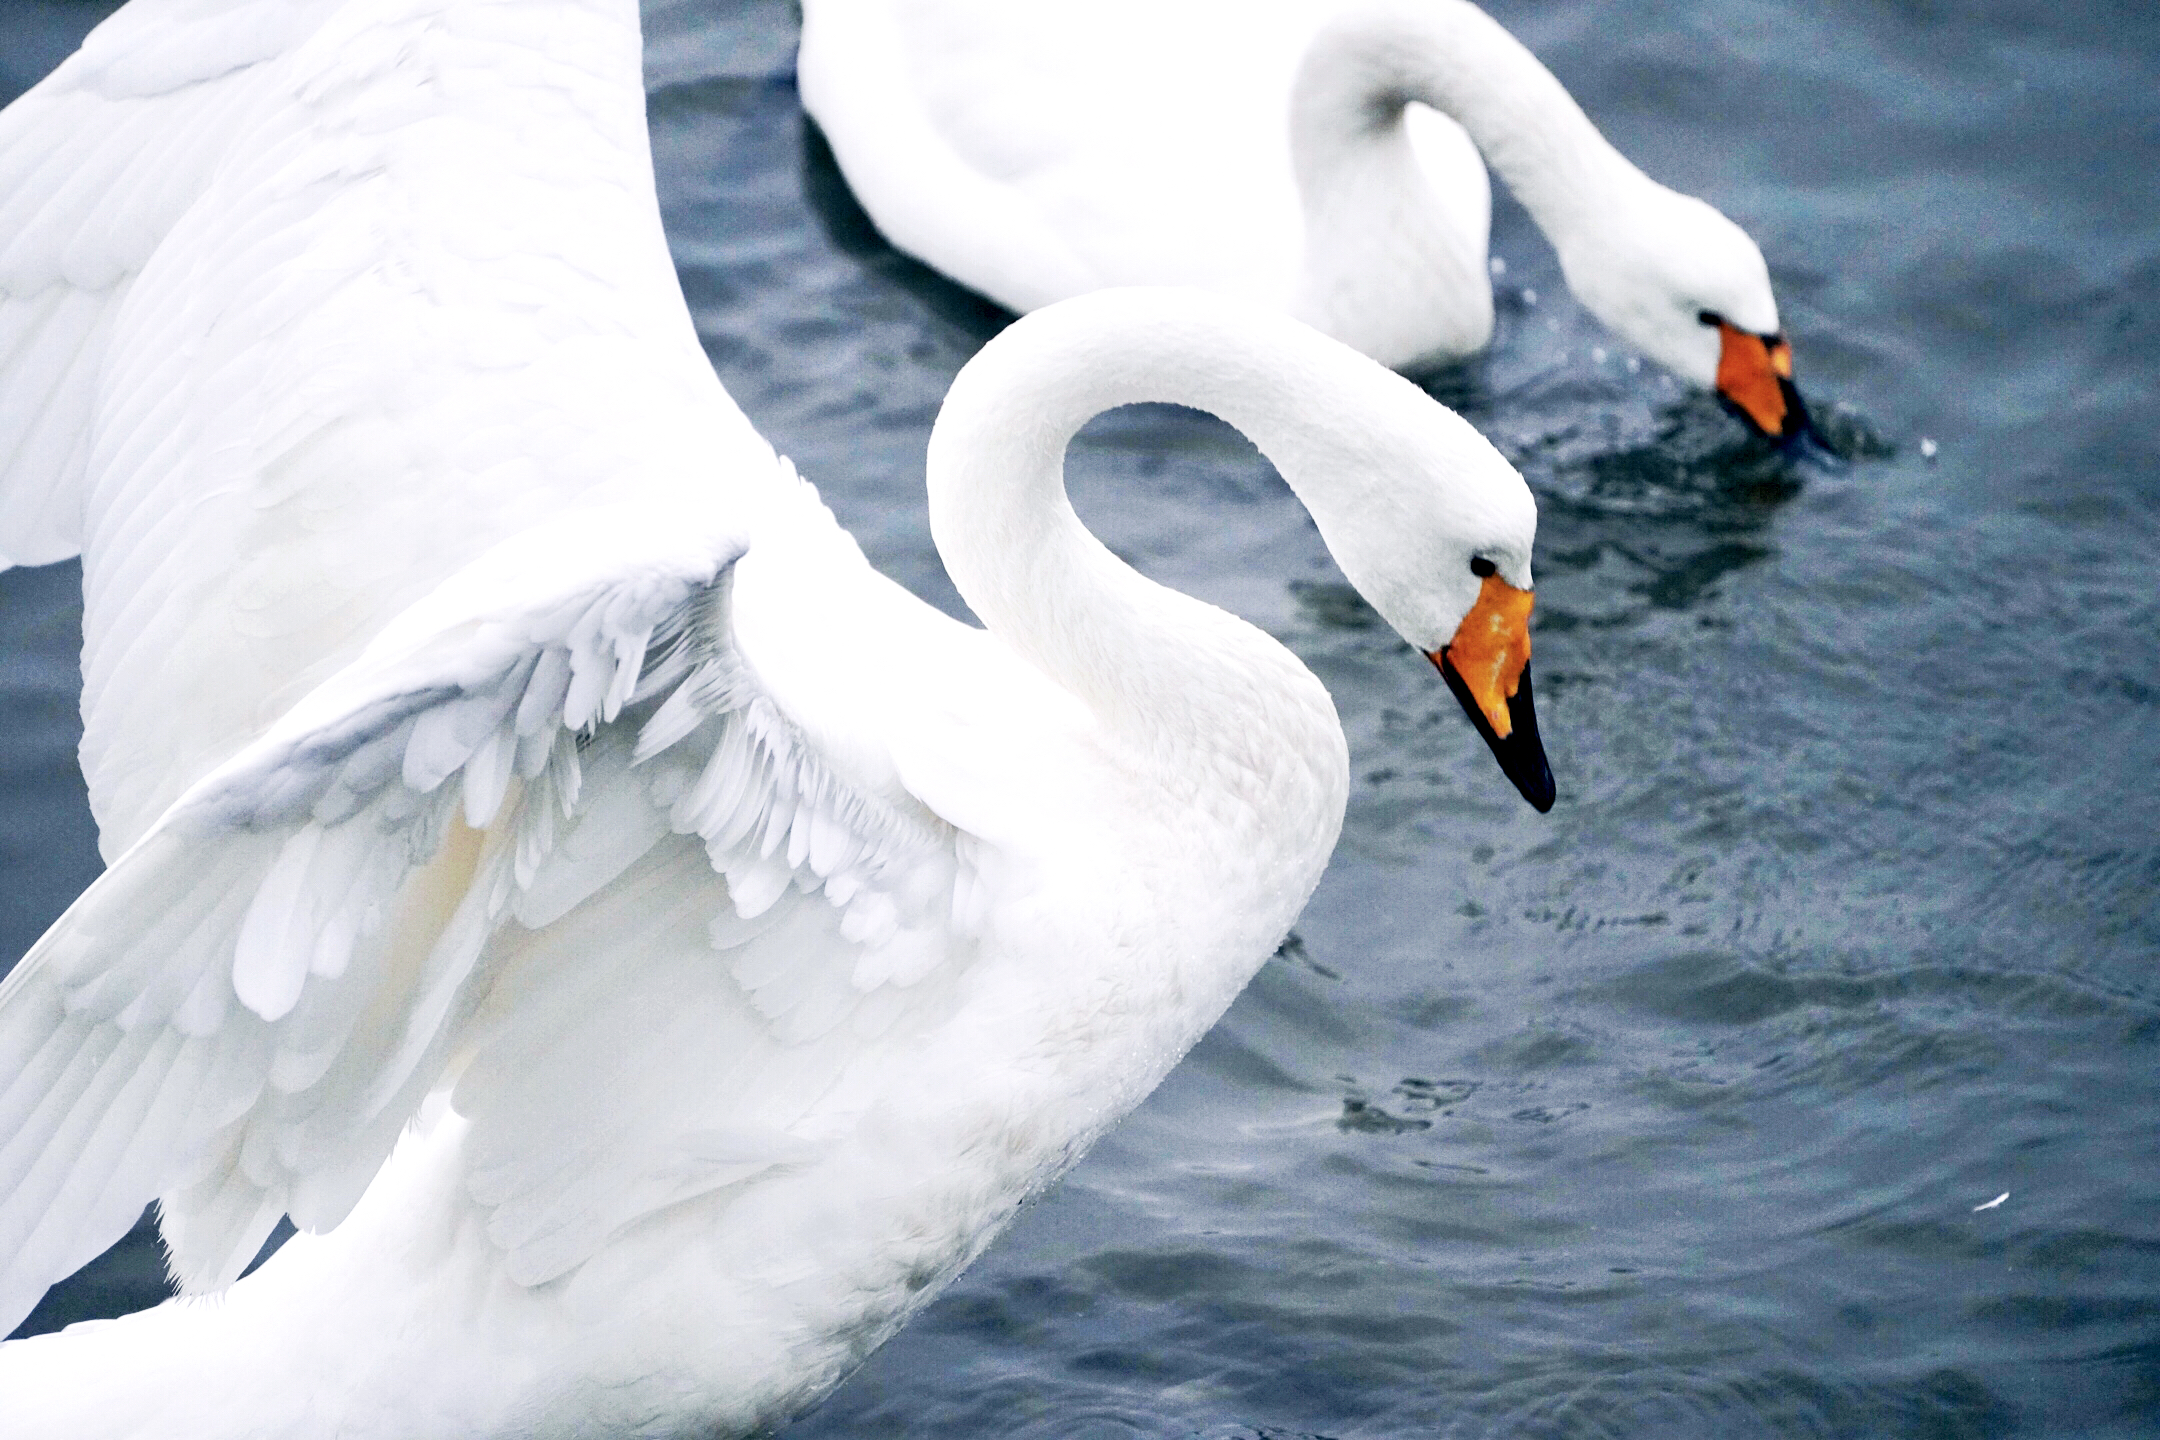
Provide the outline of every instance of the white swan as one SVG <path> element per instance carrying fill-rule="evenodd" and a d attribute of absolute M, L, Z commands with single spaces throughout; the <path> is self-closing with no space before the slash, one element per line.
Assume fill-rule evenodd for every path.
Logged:
<path fill-rule="evenodd" d="M 160 1199 L 174 1273 L 197 1298 L 0 1347 L 0 1436 L 44 1439 L 737 1434 L 820 1396 L 971 1260 L 1031 1194 L 1152 1088 L 1275 946 L 1325 866 L 1346 802 L 1345 740 L 1317 679 L 1259 630 L 1136 575 L 1086 534 L 1062 491 L 1067 439 L 1105 406 L 1171 399 L 1225 415 L 1271 455 L 1379 613 L 1439 663 L 1525 794 L 1551 802 L 1525 668 L 1535 507 L 1523 482 L 1473 430 L 1401 379 L 1287 319 L 1193 292 L 1105 292 L 1017 323 L 960 374 L 930 443 L 934 535 L 986 632 L 946 619 L 880 576 L 727 398 L 697 345 L 663 241 L 647 153 L 633 0 L 134 0 L 0 124 L 0 553 L 27 562 L 81 550 L 85 573 L 85 768 L 111 866 L 0 985 L 0 1328 Z M 247 1280 L 230 1283 L 283 1212 L 305 1230 Z"/>
<path fill-rule="evenodd" d="M 1196 284 L 1279 307 L 1396 368 L 1469 354 L 1486 345 L 1494 323 L 1486 256 L 1490 197 L 1480 152 L 1553 241 L 1569 283 L 1590 310 L 1652 359 L 1720 395 L 1757 431 L 1788 439 L 1806 425 L 1764 260 L 1747 234 L 1707 203 L 1656 184 L 1612 147 L 1534 55 L 1468 0 L 804 0 L 800 92 L 862 205 L 893 244 L 1018 312 L 1111 284 Z"/>

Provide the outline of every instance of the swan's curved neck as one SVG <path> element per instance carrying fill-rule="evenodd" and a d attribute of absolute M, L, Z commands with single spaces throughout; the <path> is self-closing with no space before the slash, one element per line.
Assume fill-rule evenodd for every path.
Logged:
<path fill-rule="evenodd" d="M 1650 182 L 1605 139 L 1555 77 L 1513 36 L 1468 0 L 1382 0 L 1339 15 L 1317 34 L 1302 63 L 1293 90 L 1291 128 L 1294 163 L 1308 202 L 1353 153 L 1378 146 L 1409 155 L 1402 133 L 1402 106 L 1416 100 L 1448 115 L 1464 127 L 1485 159 L 1564 254 L 1612 209 L 1616 193 Z"/>
<path fill-rule="evenodd" d="M 955 379 L 929 443 L 928 480 L 933 534 L 958 590 L 989 629 L 1104 717 L 1165 755 L 1252 734 L 1298 710 L 1297 724 L 1335 723 L 1323 689 L 1288 652 L 1253 627 L 1210 606 L 1149 581 L 1114 556 L 1081 524 L 1068 499 L 1062 467 L 1069 440 L 1091 416 L 1140 401 L 1176 403 L 1211 412 L 1238 428 L 1272 460 L 1331 540 L 1381 499 L 1360 494 L 1362 466 L 1337 463 L 1365 434 L 1349 434 L 1379 406 L 1415 407 L 1423 395 L 1370 362 L 1277 314 L 1252 311 L 1188 291 L 1110 291 L 1030 315 L 999 336 Z"/>

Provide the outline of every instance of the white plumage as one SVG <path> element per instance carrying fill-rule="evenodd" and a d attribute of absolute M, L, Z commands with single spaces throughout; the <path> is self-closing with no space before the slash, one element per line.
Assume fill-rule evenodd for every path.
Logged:
<path fill-rule="evenodd" d="M 136 0 L 0 122 L 0 415 L 0 552 L 16 562 L 84 555 L 86 771 L 111 866 L 0 985 L 0 1327 L 116 1238 L 155 1196 L 176 1276 L 196 1298 L 0 1348 L 0 1437 L 663 1435 L 749 1432 L 820 1396 L 983 1248 L 1015 1210 L 1159 1081 L 1279 941 L 1327 861 L 1348 785 L 1343 738 L 1319 682 L 1259 631 L 1135 575 L 1085 533 L 1062 495 L 1064 443 L 1100 409 L 1151 398 L 1209 407 L 1248 431 L 1296 486 L 1350 577 L 1414 645 L 1438 653 L 1494 584 L 1527 591 L 1535 513 L 1523 482 L 1472 430 L 1403 381 L 1290 321 L 1191 293 L 1106 293 L 1015 325 L 961 374 L 931 442 L 932 523 L 957 584 L 989 628 L 962 627 L 883 579 L 726 397 L 697 346 L 661 236 L 643 124 L 636 9 L 630 0 Z M 281 1213 L 307 1231 L 233 1285 Z"/>
<path fill-rule="evenodd" d="M 1592 311 L 1654 359 L 1705 388 L 1719 382 L 1720 332 L 1700 319 L 1706 310 L 1757 336 L 1780 329 L 1766 267 L 1752 240 L 1710 205 L 1653 182 L 1608 143 L 1549 70 L 1469 0 L 804 0 L 802 95 L 866 211 L 897 246 L 1021 313 L 1102 286 L 1177 283 L 1203 286 L 1282 309 L 1396 368 L 1466 356 L 1487 345 L 1494 321 L 1487 258 L 1490 164 L 1553 242 L 1570 284 Z"/>

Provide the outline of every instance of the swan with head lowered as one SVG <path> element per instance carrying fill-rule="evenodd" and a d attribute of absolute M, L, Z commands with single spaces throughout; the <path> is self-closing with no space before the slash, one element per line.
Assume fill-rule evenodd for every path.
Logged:
<path fill-rule="evenodd" d="M 1609 144 L 1550 72 L 1496 22 L 1467 0 L 805 0 L 799 72 L 802 95 L 859 200 L 893 244 L 1018 312 L 1107 285 L 1176 283 L 1206 286 L 1285 310 L 1391 366 L 1408 369 L 1481 351 L 1494 328 L 1487 255 L 1490 164 L 1553 242 L 1569 285 L 1596 316 L 1649 358 L 1718 395 L 1756 432 L 1788 440 L 1807 426 L 1766 265 L 1752 239 L 1711 205 L 1653 181 Z"/>
<path fill-rule="evenodd" d="M 1062 488 L 1067 440 L 1105 407 L 1168 400 L 1221 414 L 1274 459 L 1358 589 L 1449 680 L 1514 783 L 1542 810 L 1552 799 L 1528 683 L 1533 499 L 1491 445 L 1404 380 L 1289 318 L 1197 291 L 1106 291 L 1018 321 L 959 374 L 929 443 L 932 529 L 981 630 L 946 618 L 883 577 L 727 397 L 699 348 L 666 250 L 651 178 L 633 0 L 135 0 L 0 122 L 0 554 L 19 563 L 83 556 L 85 771 L 110 866 L 0 984 L 0 1328 L 124 1233 L 153 1198 L 182 1299 L 0 1347 L 0 1436 L 110 1440 L 746 1435 L 812 1403 L 923 1305 L 1179 1060 L 1281 940 L 1326 865 L 1346 805 L 1346 744 L 1326 691 L 1287 650 L 1247 623 L 1140 577 L 1081 527 Z M 237 1282 L 281 1214 L 303 1232 Z"/>

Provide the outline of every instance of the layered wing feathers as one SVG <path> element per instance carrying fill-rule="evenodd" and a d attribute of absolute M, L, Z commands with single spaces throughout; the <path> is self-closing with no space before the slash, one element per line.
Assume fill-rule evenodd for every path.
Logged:
<path fill-rule="evenodd" d="M 880 1036 L 902 1045 L 948 1005 L 980 912 L 966 838 L 895 778 L 915 762 L 887 753 L 893 695 L 835 721 L 759 675 L 734 642 L 743 513 L 790 507 L 796 486 L 716 385 L 682 308 L 649 190 L 633 28 L 573 7 L 341 6 L 334 0 L 135 0 L 43 85 L 0 117 L 0 564 L 60 558 L 83 542 L 85 474 L 96 474 L 86 569 L 86 769 L 109 842 L 126 851 L 0 985 L 0 1330 L 121 1233 L 153 1196 L 182 1283 L 211 1289 L 239 1273 L 282 1213 L 319 1230 L 347 1213 L 427 1094 L 449 1084 L 470 1124 L 467 1185 L 520 1281 L 560 1276 L 638 1218 L 803 1159 L 867 1088 Z M 804 594 L 863 565 L 843 543 L 825 547 Z M 975 810 L 993 813 L 1000 788 L 946 764 L 971 786 Z M 812 498 L 786 524 L 837 534 Z M 911 694 L 971 693 L 941 673 Z"/>
<path fill-rule="evenodd" d="M 712 525 L 657 542 L 642 516 L 600 512 L 568 517 L 501 545 L 396 619 L 357 661 L 301 701 L 261 739 L 197 784 L 49 931 L 0 989 L 0 1284 L 0 1323 L 125 1232 L 146 1199 L 160 1194 L 175 1271 L 190 1289 L 232 1280 L 283 1213 L 316 1230 L 341 1220 L 455 1052 L 469 1056 L 455 1102 L 474 1122 L 471 1186 L 516 1277 L 534 1283 L 569 1270 L 636 1217 L 803 1157 L 815 1139 L 795 1131 L 839 1082 L 861 1042 L 938 999 L 966 944 L 954 914 L 965 841 L 918 804 L 843 780 L 751 671 L 732 641 L 732 567 L 743 544 Z"/>
<path fill-rule="evenodd" d="M 114 313 L 135 277 L 180 216 L 207 187 L 230 134 L 256 97 L 263 66 L 320 26 L 333 0 L 247 0 L 219 6 L 180 0 L 138 0 L 94 31 L 79 52 L 0 114 L 0 565 L 45 563 L 74 555 L 81 543 L 83 481 L 92 401 Z"/>

